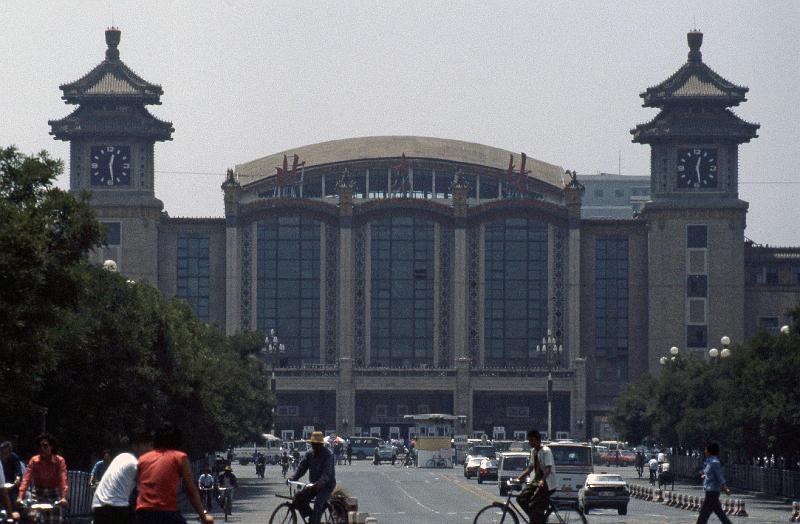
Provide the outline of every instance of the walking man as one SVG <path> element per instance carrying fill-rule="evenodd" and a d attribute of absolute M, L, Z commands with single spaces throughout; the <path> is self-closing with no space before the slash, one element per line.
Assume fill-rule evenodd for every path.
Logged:
<path fill-rule="evenodd" d="M 706 458 L 704 466 L 704 471 L 702 475 L 705 497 L 700 509 L 697 524 L 706 524 L 712 512 L 716 515 L 723 524 L 731 524 L 731 522 L 722 509 L 719 498 L 721 490 L 730 496 L 730 490 L 726 484 L 719 457 L 719 444 L 711 442 L 706 445 L 704 452 Z"/>

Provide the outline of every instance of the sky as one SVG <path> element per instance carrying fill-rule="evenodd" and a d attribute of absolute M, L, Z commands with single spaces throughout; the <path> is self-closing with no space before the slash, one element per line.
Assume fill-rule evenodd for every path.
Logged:
<path fill-rule="evenodd" d="M 113 24 L 121 29 L 120 58 L 143 78 L 164 88 L 161 106 L 150 106 L 156 116 L 174 123 L 173 141 L 156 144 L 156 193 L 171 216 L 223 216 L 221 185 L 226 168 L 284 150 L 333 139 L 378 135 L 418 135 L 464 140 L 507 149 L 586 174 L 602 172 L 649 175 L 649 147 L 631 143 L 630 128 L 654 118 L 656 110 L 641 107 L 639 93 L 667 78 L 687 60 L 686 32 L 695 27 L 704 32 L 703 60 L 729 81 L 749 87 L 748 101 L 733 110 L 745 120 L 760 123 L 759 137 L 740 147 L 740 197 L 750 203 L 745 235 L 758 243 L 800 246 L 798 202 L 800 195 L 800 105 L 796 88 L 800 85 L 800 1 L 557 1 L 492 2 L 480 1 L 328 2 L 233 0 L 0 0 L 0 145 L 13 144 L 27 154 L 45 149 L 68 164 L 69 144 L 51 138 L 47 121 L 67 115 L 74 108 L 63 103 L 58 86 L 81 77 L 105 58 L 104 30 Z M 68 168 L 56 185 L 68 188 Z"/>

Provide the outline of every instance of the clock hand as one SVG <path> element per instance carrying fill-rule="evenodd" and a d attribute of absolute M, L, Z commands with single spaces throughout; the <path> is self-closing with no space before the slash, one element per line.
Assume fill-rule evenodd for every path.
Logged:
<path fill-rule="evenodd" d="M 696 165 L 696 169 L 697 179 L 698 185 L 700 182 L 700 177 L 699 166 L 701 162 L 701 158 L 699 156 Z"/>
<path fill-rule="evenodd" d="M 113 183 L 114 178 L 113 171 L 113 165 L 114 155 L 112 154 L 110 158 L 109 164 L 110 182 L 111 183 Z"/>

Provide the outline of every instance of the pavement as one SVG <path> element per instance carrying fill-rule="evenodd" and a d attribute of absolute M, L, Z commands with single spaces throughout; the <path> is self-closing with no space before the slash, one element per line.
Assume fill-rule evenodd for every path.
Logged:
<path fill-rule="evenodd" d="M 389 464 L 374 467 L 369 460 L 353 462 L 353 466 L 336 466 L 337 483 L 359 501 L 359 510 L 377 518 L 379 524 L 420 524 L 471 523 L 479 509 L 493 502 L 506 500 L 499 496 L 497 482 L 493 481 L 478 484 L 476 480 L 463 478 L 463 468 L 443 469 L 423 469 L 394 467 Z M 236 492 L 230 522 L 247 524 L 267 522 L 273 509 L 283 501 L 274 495 L 288 493 L 279 466 L 268 466 L 264 480 L 256 478 L 254 467 L 234 465 L 234 472 L 239 477 L 240 485 Z M 587 517 L 589 523 L 687 524 L 696 522 L 697 513 L 631 498 L 626 516 L 619 516 L 615 510 L 593 510 Z M 735 524 L 762 524 L 783 523 L 788 521 L 791 505 L 781 501 L 734 493 L 732 498 L 745 498 L 750 517 L 730 517 Z M 628 481 L 650 486 L 648 482 L 639 480 L 633 467 L 612 468 L 596 468 L 597 472 L 621 473 Z M 701 495 L 702 487 L 676 483 L 676 489 L 691 495 Z M 223 521 L 222 514 L 216 508 L 213 514 L 218 522 Z M 187 513 L 187 520 L 196 522 L 196 516 Z M 716 522 L 715 516 L 709 522 Z"/>

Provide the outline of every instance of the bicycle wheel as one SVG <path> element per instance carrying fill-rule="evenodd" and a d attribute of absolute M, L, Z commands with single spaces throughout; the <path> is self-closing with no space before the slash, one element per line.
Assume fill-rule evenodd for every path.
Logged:
<path fill-rule="evenodd" d="M 515 512 L 508 507 L 500 503 L 495 503 L 485 507 L 478 512 L 473 520 L 473 524 L 519 524 L 519 520 Z"/>
<path fill-rule="evenodd" d="M 329 502 L 326 507 L 321 520 L 321 524 L 347 524 L 348 520 L 347 513 L 344 507 L 333 503 Z"/>
<path fill-rule="evenodd" d="M 297 516 L 295 511 L 290 502 L 284 502 L 276 507 L 269 519 L 269 524 L 297 524 Z"/>
<path fill-rule="evenodd" d="M 576 524 L 580 523 L 587 524 L 587 520 L 583 512 L 578 508 L 560 508 L 555 512 L 552 507 L 545 512 L 545 522 L 549 524 L 553 523 L 556 524 Z"/>

